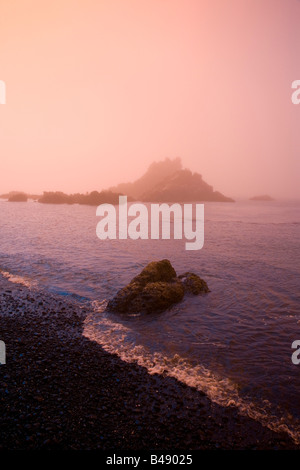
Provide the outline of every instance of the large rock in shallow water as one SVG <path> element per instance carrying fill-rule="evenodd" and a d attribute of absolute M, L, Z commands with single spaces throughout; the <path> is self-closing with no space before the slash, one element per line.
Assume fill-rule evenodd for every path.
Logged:
<path fill-rule="evenodd" d="M 126 287 L 122 288 L 108 304 L 107 309 L 113 311 L 120 313 L 146 313 L 159 312 L 163 311 L 182 300 L 185 293 L 190 293 L 195 295 L 201 292 L 209 292 L 206 282 L 201 279 L 197 275 L 188 272 L 181 276 L 177 277 L 176 273 L 168 259 L 156 262 L 152 262 L 147 265 L 138 276 L 135 277 Z"/>
<path fill-rule="evenodd" d="M 150 282 L 169 282 L 176 278 L 176 272 L 172 266 L 169 260 L 164 259 L 164 260 L 149 263 L 141 272 L 139 275 L 134 278 L 131 282 L 134 282 L 145 285 Z"/>

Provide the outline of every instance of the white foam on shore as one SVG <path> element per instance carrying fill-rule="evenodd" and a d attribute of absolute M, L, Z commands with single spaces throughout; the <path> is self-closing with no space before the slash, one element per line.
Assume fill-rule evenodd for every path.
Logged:
<path fill-rule="evenodd" d="M 33 287 L 35 287 L 37 283 L 33 280 L 29 278 L 16 275 L 13 274 L 6 271 L 4 271 L 0 270 L 0 274 L 7 279 L 8 279 L 8 281 L 13 283 L 16 284 L 22 285 L 30 289 Z"/>
<path fill-rule="evenodd" d="M 282 432 L 288 434 L 296 444 L 300 444 L 300 427 L 286 417 L 275 416 L 270 410 L 270 402 L 264 401 L 264 408 L 240 397 L 238 391 L 238 385 L 229 379 L 214 373 L 201 365 L 193 366 L 185 359 L 176 354 L 172 356 L 166 356 L 159 352 L 152 352 L 144 346 L 136 343 L 137 338 L 134 332 L 122 324 L 113 321 L 104 311 L 106 305 L 105 301 L 101 303 L 94 302 L 95 312 L 88 315 L 85 320 L 84 325 L 83 335 L 100 344 L 108 353 L 117 354 L 124 362 L 135 363 L 146 368 L 150 374 L 161 374 L 173 377 L 189 386 L 205 393 L 211 401 L 224 407 L 235 406 L 241 415 L 247 416 L 259 422 L 264 426 L 275 432 Z"/>

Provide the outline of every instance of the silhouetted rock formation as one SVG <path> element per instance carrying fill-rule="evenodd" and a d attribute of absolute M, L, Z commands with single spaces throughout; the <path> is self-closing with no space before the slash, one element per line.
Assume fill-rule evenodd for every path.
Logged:
<path fill-rule="evenodd" d="M 164 179 L 182 168 L 181 159 L 178 157 L 173 160 L 167 158 L 163 161 L 159 162 L 153 162 L 149 167 L 145 174 L 140 178 L 134 182 L 130 183 L 122 183 L 110 189 L 115 192 L 119 192 L 125 195 L 130 196 L 136 200 L 140 200 L 143 193 L 150 190 Z"/>
<path fill-rule="evenodd" d="M 258 195 L 260 196 L 255 196 L 251 198 L 250 199 L 250 200 L 257 201 L 274 201 L 274 200 L 271 196 L 267 195 Z"/>
<path fill-rule="evenodd" d="M 9 193 L 1 194 L 0 197 L 2 199 L 6 199 L 10 201 L 11 202 L 25 202 L 30 198 L 32 198 L 34 197 L 30 195 L 25 193 L 22 191 L 10 191 Z M 25 197 L 26 197 L 26 201 L 25 201 Z"/>
<path fill-rule="evenodd" d="M 12 194 L 8 197 L 8 201 L 11 202 L 27 202 L 28 198 L 27 194 L 20 192 L 21 193 L 16 193 Z"/>
<path fill-rule="evenodd" d="M 212 186 L 209 185 L 203 180 L 201 175 L 197 173 L 192 173 L 189 169 L 184 169 L 176 172 L 162 181 L 149 191 L 144 193 L 141 199 L 146 202 L 178 202 L 201 201 L 235 202 L 230 198 L 225 196 L 218 191 L 214 191 Z"/>
<path fill-rule="evenodd" d="M 94 191 L 87 194 L 73 194 L 69 195 L 62 192 L 44 192 L 43 196 L 38 199 L 38 202 L 42 203 L 55 204 L 77 204 L 97 206 L 104 203 L 116 205 L 119 204 L 119 194 L 108 191 L 96 192 L 98 191 Z"/>
<path fill-rule="evenodd" d="M 166 158 L 164 161 L 152 163 L 144 175 L 133 183 L 123 183 L 113 188 L 99 192 L 95 191 L 85 194 L 66 194 L 62 192 L 44 192 L 42 196 L 30 196 L 15 192 L 0 196 L 3 198 L 7 198 L 11 201 L 24 201 L 31 197 L 41 203 L 58 204 L 82 204 L 96 206 L 104 203 L 118 205 L 120 195 L 126 195 L 129 202 L 136 200 L 140 200 L 146 202 L 187 202 L 200 201 L 235 202 L 230 198 L 225 196 L 206 183 L 198 173 L 193 173 L 187 169 L 182 169 L 181 159 L 178 157 L 173 160 Z"/>
<path fill-rule="evenodd" d="M 57 204 L 67 204 L 71 203 L 70 196 L 62 192 L 44 192 L 42 196 L 38 199 L 38 202 L 42 203 Z"/>
<path fill-rule="evenodd" d="M 108 310 L 123 314 L 144 313 L 162 312 L 176 303 L 180 302 L 183 298 L 185 293 L 196 295 L 200 293 L 208 293 L 209 289 L 205 281 L 195 274 L 189 272 L 177 277 L 176 273 L 169 260 L 165 259 L 157 262 L 152 262 L 147 265 L 138 276 L 135 277 L 126 287 L 122 288 L 108 304 L 107 309 Z"/>
<path fill-rule="evenodd" d="M 140 178 L 132 183 L 121 184 L 111 189 L 133 197 L 138 200 L 146 202 L 178 202 L 207 201 L 230 202 L 235 202 L 230 198 L 225 196 L 218 191 L 214 191 L 212 186 L 208 185 L 202 178 L 201 174 L 193 173 L 187 169 L 182 169 L 181 159 L 179 157 L 173 160 L 167 159 L 161 162 L 156 162 L 152 163 L 145 174 Z"/>

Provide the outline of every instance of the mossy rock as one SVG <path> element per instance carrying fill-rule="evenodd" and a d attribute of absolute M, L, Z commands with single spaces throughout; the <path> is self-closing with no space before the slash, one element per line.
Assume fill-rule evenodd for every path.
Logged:
<path fill-rule="evenodd" d="M 163 260 L 156 262 L 152 262 L 147 265 L 138 276 L 137 276 L 126 286 L 117 292 L 116 296 L 108 303 L 107 310 L 125 314 L 144 313 L 161 312 L 169 308 L 174 304 L 180 302 L 183 298 L 185 293 L 191 293 L 196 295 L 202 292 L 210 292 L 206 283 L 197 275 L 188 272 L 181 276 L 177 277 L 176 272 L 168 260 Z"/>
<path fill-rule="evenodd" d="M 135 297 L 132 301 L 128 303 L 129 311 L 146 313 L 161 312 L 167 309 L 174 304 L 179 302 L 183 299 L 184 293 L 184 288 L 180 282 L 174 282 L 170 283 L 164 282 L 151 282 L 146 285 Z"/>
<path fill-rule="evenodd" d="M 131 282 L 135 282 L 140 284 L 145 285 L 150 282 L 169 282 L 176 277 L 176 272 L 172 266 L 169 260 L 165 259 L 160 261 L 156 262 L 155 261 L 150 263 L 143 269 L 139 275 L 134 278 Z"/>
<path fill-rule="evenodd" d="M 179 276 L 179 278 L 181 281 L 183 285 L 185 292 L 197 295 L 201 293 L 206 293 L 210 292 L 210 291 L 206 282 L 197 275 L 193 273 L 187 272 Z"/>

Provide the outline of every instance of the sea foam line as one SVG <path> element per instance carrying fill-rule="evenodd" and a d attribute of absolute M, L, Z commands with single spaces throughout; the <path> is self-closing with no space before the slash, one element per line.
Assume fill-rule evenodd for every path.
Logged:
<path fill-rule="evenodd" d="M 31 288 L 35 286 L 36 286 L 37 283 L 33 280 L 26 277 L 15 275 L 6 271 L 4 271 L 0 270 L 1 275 L 6 278 L 7 278 L 9 282 L 11 282 L 15 284 L 19 284 L 24 286 L 30 289 Z"/>
<path fill-rule="evenodd" d="M 150 374 L 163 374 L 174 378 L 206 394 L 211 401 L 223 407 L 235 406 L 241 415 L 249 417 L 259 422 L 264 426 L 275 432 L 282 432 L 288 434 L 296 444 L 300 444 L 300 427 L 294 423 L 288 423 L 284 417 L 279 417 L 257 405 L 240 397 L 238 391 L 238 385 L 228 378 L 219 376 L 201 365 L 192 366 L 183 358 L 176 354 L 172 357 L 164 355 L 159 352 L 152 352 L 142 345 L 137 344 L 134 332 L 125 326 L 110 319 L 104 312 L 106 302 L 99 303 L 93 302 L 95 311 L 87 316 L 84 322 L 83 335 L 90 339 L 99 343 L 109 353 L 116 354 L 124 361 L 128 363 L 135 363 L 147 369 Z M 265 408 L 271 407 L 269 402 L 265 401 Z"/>

